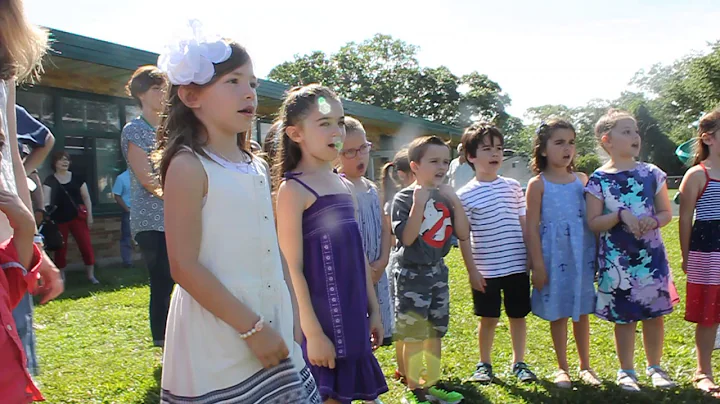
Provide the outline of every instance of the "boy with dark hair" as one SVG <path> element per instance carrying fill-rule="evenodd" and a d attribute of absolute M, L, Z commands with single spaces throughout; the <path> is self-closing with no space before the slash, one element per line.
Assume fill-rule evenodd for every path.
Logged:
<path fill-rule="evenodd" d="M 396 337 L 404 341 L 403 359 L 406 371 L 408 391 L 402 402 L 413 404 L 426 403 L 430 400 L 456 404 L 464 398 L 461 394 L 442 390 L 434 386 L 440 376 L 441 338 L 446 334 L 449 320 L 448 268 L 444 265 L 443 258 L 451 249 L 451 236 L 454 231 L 459 239 L 467 240 L 469 236 L 469 225 L 460 201 L 452 188 L 443 182 L 450 163 L 450 149 L 439 137 L 429 136 L 416 139 L 410 144 L 408 151 L 411 168 L 416 177 L 416 183 L 398 192 L 394 198 L 391 211 L 393 230 L 397 238 L 396 252 L 399 258 L 393 271 L 396 281 Z M 425 388 L 419 382 L 424 352 L 427 372 Z"/>
<path fill-rule="evenodd" d="M 524 362 L 526 339 L 526 317 L 530 311 L 530 289 L 525 242 L 525 220 L 526 204 L 523 191 L 518 181 L 497 175 L 503 160 L 503 135 L 499 129 L 488 123 L 477 123 L 467 128 L 462 138 L 463 146 L 467 161 L 476 173 L 475 177 L 457 192 L 470 223 L 471 237 L 460 241 L 461 250 L 471 282 L 475 314 L 480 317 L 479 334 L 480 361 L 469 381 L 489 383 L 494 379 L 491 362 L 492 345 L 501 310 L 501 292 L 504 298 L 505 310 L 509 320 L 513 351 L 512 373 L 522 382 L 535 381 L 536 377 Z"/>

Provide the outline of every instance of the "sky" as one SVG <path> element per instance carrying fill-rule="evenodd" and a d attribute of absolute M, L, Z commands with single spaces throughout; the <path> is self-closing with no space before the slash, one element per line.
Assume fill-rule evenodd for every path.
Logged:
<path fill-rule="evenodd" d="M 207 29 L 245 45 L 252 56 L 256 75 L 263 79 L 275 65 L 316 50 L 332 53 L 349 41 L 360 42 L 378 33 L 387 34 L 420 47 L 418 58 L 422 66 L 435 67 L 444 65 L 457 75 L 477 71 L 496 81 L 511 98 L 510 113 L 521 118 L 527 108 L 547 104 L 582 105 L 594 98 L 613 99 L 629 88 L 629 81 L 639 69 L 649 69 L 654 63 L 669 63 L 693 51 L 706 52 L 708 42 L 720 41 L 720 0 L 482 0 L 408 1 L 400 0 L 326 1 L 148 0 L 25 0 L 26 12 L 33 23 L 158 53 L 181 25 L 190 18 L 200 19 Z"/>

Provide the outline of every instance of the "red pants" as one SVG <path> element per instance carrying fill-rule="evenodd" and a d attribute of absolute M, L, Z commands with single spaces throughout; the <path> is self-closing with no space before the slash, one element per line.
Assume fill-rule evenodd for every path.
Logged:
<path fill-rule="evenodd" d="M 79 248 L 85 265 L 94 265 L 95 261 L 94 256 L 94 252 L 91 244 L 90 231 L 86 221 L 77 217 L 69 222 L 62 223 L 58 223 L 58 229 L 62 236 L 64 243 L 62 247 L 55 252 L 55 257 L 54 262 L 57 267 L 61 269 L 65 268 L 67 265 L 66 259 L 67 251 L 68 231 L 71 233 Z"/>

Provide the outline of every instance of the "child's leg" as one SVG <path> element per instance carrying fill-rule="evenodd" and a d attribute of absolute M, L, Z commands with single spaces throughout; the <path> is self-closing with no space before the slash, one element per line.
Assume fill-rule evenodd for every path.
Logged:
<path fill-rule="evenodd" d="M 396 328 L 399 337 L 404 340 L 403 355 L 403 362 L 408 388 L 413 389 L 420 388 L 419 382 L 423 361 L 423 341 L 427 339 L 430 327 L 429 322 L 429 315 L 432 298 L 431 289 L 432 283 L 428 284 L 428 277 L 417 268 L 403 268 L 396 281 L 397 295 L 397 305 Z"/>
<path fill-rule="evenodd" d="M 652 319 L 643 321 L 643 339 L 648 367 L 653 366 L 659 366 L 662 358 L 664 339 L 664 319 L 662 316 Z"/>
<path fill-rule="evenodd" d="M 507 316 L 508 316 L 513 347 L 513 364 L 525 361 L 526 340 L 527 334 L 525 317 L 531 312 L 530 285 L 529 275 L 525 273 L 514 274 L 504 277 L 503 291 L 504 305 Z"/>
<path fill-rule="evenodd" d="M 406 365 L 406 374 L 407 385 L 410 390 L 413 390 L 421 387 L 419 382 L 420 378 L 421 370 L 423 366 L 423 341 L 405 341 L 404 345 L 403 360 Z"/>
<path fill-rule="evenodd" d="M 480 362 L 488 364 L 492 364 L 492 348 L 494 340 L 495 332 L 499 319 L 495 317 L 482 317 L 479 323 L 479 331 L 478 336 L 479 340 Z"/>
<path fill-rule="evenodd" d="M 442 340 L 439 338 L 430 338 L 424 342 L 425 354 L 425 360 L 427 371 L 427 380 L 425 380 L 426 386 L 434 386 L 440 378 L 441 368 L 441 360 Z"/>
<path fill-rule="evenodd" d="M 550 323 L 551 333 L 553 342 L 553 346 L 555 350 L 558 364 L 558 368 L 568 372 L 569 368 L 567 358 L 567 318 L 563 318 Z"/>
<path fill-rule="evenodd" d="M 404 341 L 398 339 L 395 343 L 395 348 L 397 367 L 397 371 L 399 375 L 406 376 L 406 368 L 404 360 Z"/>
<path fill-rule="evenodd" d="M 697 373 L 712 376 L 713 372 L 711 362 L 712 353 L 714 348 L 714 344 L 718 327 L 718 323 L 710 326 L 705 326 L 697 324 L 695 333 L 697 356 Z"/>
<path fill-rule="evenodd" d="M 449 322 L 449 310 L 450 296 L 448 283 L 449 270 L 441 261 L 431 269 L 432 278 L 431 295 L 432 297 L 428 313 L 428 319 L 430 326 L 429 333 L 429 337 L 425 342 L 426 351 L 425 355 L 427 370 L 427 374 L 426 387 L 434 386 L 440 378 L 441 366 L 441 339 L 447 333 Z"/>
<path fill-rule="evenodd" d="M 627 324 L 615 324 L 615 329 L 614 329 L 616 350 L 620 363 L 621 370 L 634 370 L 634 358 L 635 336 L 637 322 Z"/>
<path fill-rule="evenodd" d="M 590 370 L 590 360 L 589 356 L 590 346 L 589 315 L 581 315 L 578 322 L 573 322 L 573 332 L 577 347 L 580 365 L 580 370 Z"/>
<path fill-rule="evenodd" d="M 480 356 L 480 362 L 489 365 L 492 363 L 492 348 L 496 329 L 501 312 L 501 305 L 502 301 L 500 289 L 502 282 L 502 278 L 487 278 L 485 292 L 482 292 L 472 289 L 474 309 L 474 314 L 480 318 L 478 332 L 478 341 Z"/>
<path fill-rule="evenodd" d="M 526 346 L 526 337 L 527 333 L 526 326 L 526 319 L 524 318 L 509 318 L 510 330 L 513 348 L 513 364 L 520 362 L 525 362 L 524 358 Z"/>

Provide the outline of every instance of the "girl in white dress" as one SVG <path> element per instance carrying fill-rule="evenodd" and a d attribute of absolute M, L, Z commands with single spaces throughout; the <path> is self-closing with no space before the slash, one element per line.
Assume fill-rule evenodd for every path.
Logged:
<path fill-rule="evenodd" d="M 197 22 L 191 21 L 192 33 L 160 55 L 159 66 L 171 81 L 164 119 L 158 131 L 159 149 L 155 156 L 164 192 L 166 239 L 172 275 L 177 285 L 172 297 L 166 332 L 161 389 L 161 403 L 320 403 L 320 397 L 295 338 L 300 336 L 294 303 L 280 255 L 273 217 L 267 165 L 247 151 L 246 133 L 250 132 L 257 106 L 256 79 L 250 58 L 244 48 L 234 42 L 203 35 Z"/>

